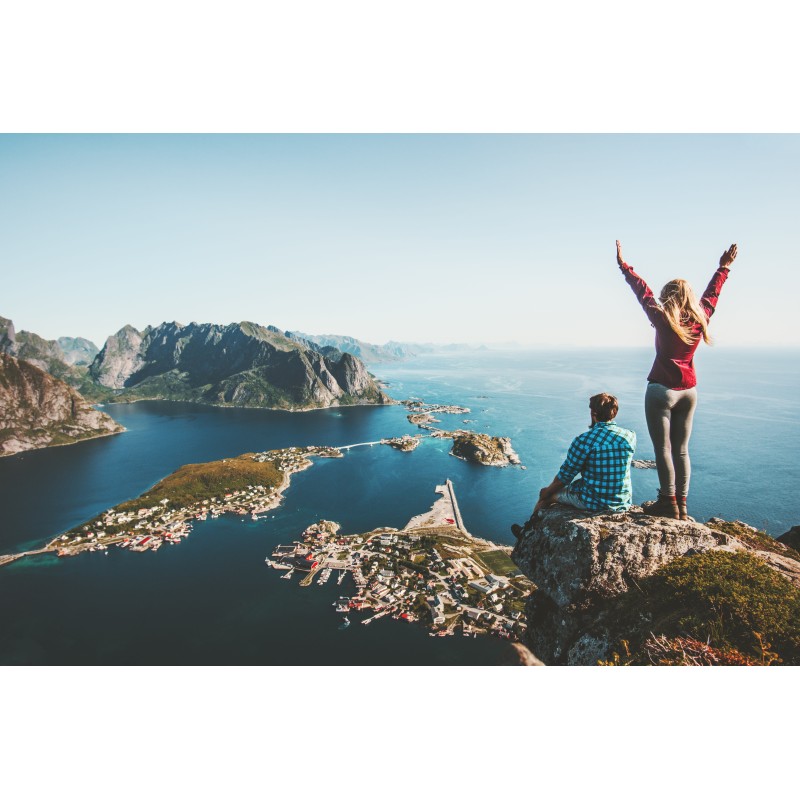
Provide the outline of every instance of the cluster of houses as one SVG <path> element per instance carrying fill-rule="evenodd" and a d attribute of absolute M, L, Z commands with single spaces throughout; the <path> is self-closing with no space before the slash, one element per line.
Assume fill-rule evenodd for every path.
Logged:
<path fill-rule="evenodd" d="M 358 590 L 354 596 L 341 598 L 335 605 L 338 611 L 375 611 L 373 615 L 361 620 L 366 624 L 377 618 L 387 615 L 410 622 L 418 620 L 431 626 L 433 635 L 452 634 L 460 622 L 464 634 L 491 633 L 511 639 L 518 638 L 524 627 L 519 609 L 511 609 L 528 593 L 526 588 L 517 586 L 508 578 L 490 573 L 471 557 L 443 558 L 436 545 L 436 538 L 422 529 L 412 532 L 399 532 L 391 528 L 360 536 L 339 536 L 339 525 L 324 520 L 309 527 L 302 536 L 303 541 L 277 548 L 269 564 L 279 569 L 293 568 L 303 572 L 331 569 L 348 570 L 351 574 Z"/>
<path fill-rule="evenodd" d="M 103 550 L 112 544 L 135 551 L 156 550 L 164 543 L 176 544 L 191 532 L 191 521 L 217 517 L 224 513 L 250 514 L 256 520 L 258 515 L 275 507 L 281 499 L 281 488 L 261 485 L 249 485 L 244 488 L 227 490 L 218 496 L 199 499 L 192 503 L 173 508 L 171 498 L 164 498 L 155 505 L 123 510 L 111 509 L 92 522 L 60 536 L 53 542 L 60 556 L 74 555 L 82 551 Z M 287 475 L 310 466 L 308 456 L 341 457 L 341 452 L 337 448 L 309 446 L 257 453 L 252 458 L 260 463 L 271 462 L 283 473 Z"/>

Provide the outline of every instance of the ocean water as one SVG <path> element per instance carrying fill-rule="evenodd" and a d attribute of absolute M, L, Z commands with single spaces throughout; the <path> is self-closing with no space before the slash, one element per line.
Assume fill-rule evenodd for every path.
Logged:
<path fill-rule="evenodd" d="M 391 396 L 469 406 L 468 416 L 441 415 L 441 427 L 464 427 L 510 437 L 526 468 L 486 468 L 449 457 L 449 441 L 427 439 L 411 454 L 383 446 L 356 448 L 338 460 L 318 460 L 312 468 L 294 476 L 284 504 L 263 521 L 229 516 L 196 524 L 191 536 L 179 545 L 139 554 L 115 549 L 64 560 L 45 555 L 0 568 L 0 663 L 41 664 L 494 664 L 508 658 L 508 644 L 491 638 L 429 637 L 422 628 L 384 619 L 365 627 L 354 620 L 344 631 L 330 603 L 353 588 L 349 581 L 302 588 L 264 566 L 264 558 L 277 544 L 293 541 L 308 524 L 322 518 L 338 520 L 347 534 L 385 525 L 400 527 L 435 501 L 434 487 L 449 477 L 454 483 L 465 524 L 473 534 L 511 545 L 510 523 L 528 518 L 539 488 L 553 479 L 571 439 L 588 425 L 588 396 L 608 390 L 620 399 L 619 422 L 639 434 L 638 458 L 653 458 L 642 411 L 645 381 L 651 358 L 649 350 L 607 352 L 486 351 L 428 356 L 372 369 L 389 383 Z M 27 549 L 123 500 L 134 497 L 182 464 L 216 459 L 249 451 L 308 444 L 343 445 L 413 432 L 403 406 L 333 409 L 304 413 L 212 408 L 179 403 L 144 402 L 104 408 L 129 430 L 123 435 L 0 459 L 0 553 Z M 689 511 L 701 521 L 713 515 L 747 521 L 777 536 L 800 521 L 796 490 L 800 473 L 796 458 L 800 420 L 800 379 L 797 352 L 733 352 L 701 350 L 698 365 L 700 398 L 691 445 L 694 472 Z M 654 497 L 658 482 L 654 470 L 634 470 L 634 502 Z"/>

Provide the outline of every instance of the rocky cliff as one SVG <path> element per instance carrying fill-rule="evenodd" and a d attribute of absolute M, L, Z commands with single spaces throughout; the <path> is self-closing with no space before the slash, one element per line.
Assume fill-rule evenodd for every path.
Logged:
<path fill-rule="evenodd" d="M 598 663 L 663 664 L 741 664 L 800 663 L 800 554 L 750 526 L 714 519 L 705 524 L 649 517 L 636 508 L 625 514 L 587 514 L 558 505 L 542 511 L 539 520 L 527 524 L 511 558 L 537 586 L 527 605 L 528 630 L 526 645 L 547 664 L 589 665 Z"/>
<path fill-rule="evenodd" d="M 0 455 L 8 455 L 27 450 L 54 445 L 69 444 L 82 440 L 124 431 L 122 427 L 107 415 L 93 408 L 71 387 L 32 364 L 0 352 Z"/>
<path fill-rule="evenodd" d="M 452 436 L 453 440 L 451 454 L 466 461 L 491 466 L 503 466 L 520 463 L 519 457 L 513 449 L 510 438 L 506 437 L 492 437 L 487 434 L 473 432 L 466 430 L 457 430 L 451 433 L 445 432 L 446 437 Z"/>
<path fill-rule="evenodd" d="M 359 358 L 332 348 L 312 347 L 286 336 L 273 326 L 265 327 L 247 322 L 225 326 L 193 323 L 187 325 L 171 322 L 141 331 L 128 325 L 109 339 L 90 367 L 90 374 L 100 385 L 115 390 L 119 400 L 170 399 L 222 405 L 291 409 L 296 410 L 353 404 L 378 404 L 392 401 L 379 389 Z"/>

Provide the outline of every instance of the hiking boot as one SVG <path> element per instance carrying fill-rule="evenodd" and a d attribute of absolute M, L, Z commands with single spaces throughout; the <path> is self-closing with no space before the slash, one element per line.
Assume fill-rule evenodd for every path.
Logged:
<path fill-rule="evenodd" d="M 679 514 L 679 519 L 683 521 L 695 521 L 693 517 L 689 516 L 687 512 L 687 500 L 686 496 L 676 495 L 676 500 L 678 508 Z"/>
<path fill-rule="evenodd" d="M 643 510 L 646 515 L 657 516 L 674 519 L 680 519 L 680 514 L 678 504 L 675 496 L 670 497 L 664 496 L 659 493 L 657 500 L 643 504 Z"/>

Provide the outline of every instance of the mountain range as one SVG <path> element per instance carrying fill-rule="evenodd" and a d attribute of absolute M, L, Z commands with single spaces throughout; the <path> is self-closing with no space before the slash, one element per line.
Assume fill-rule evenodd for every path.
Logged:
<path fill-rule="evenodd" d="M 89 368 L 89 375 L 98 385 L 114 392 L 115 400 L 162 399 L 181 400 L 219 405 L 297 410 L 356 404 L 383 404 L 391 401 L 378 386 L 359 358 L 331 347 L 311 346 L 301 340 L 289 338 L 274 326 L 265 327 L 249 322 L 222 325 L 168 322 L 141 332 L 128 325 L 109 338 Z"/>

